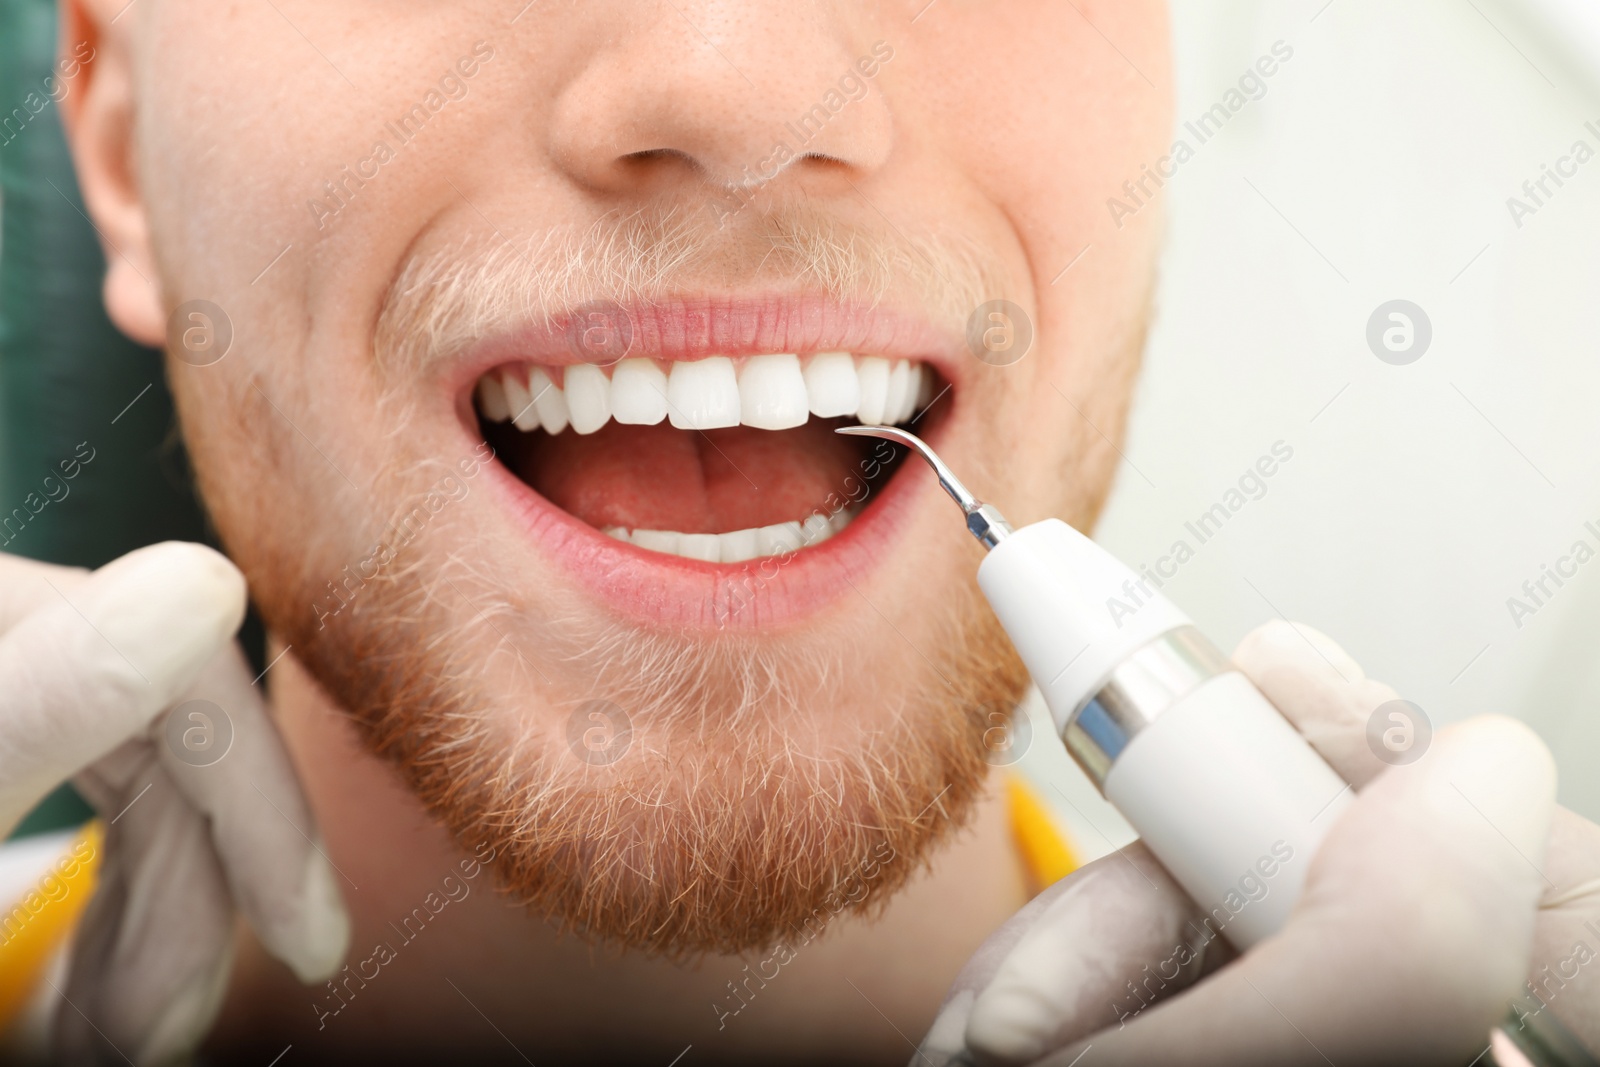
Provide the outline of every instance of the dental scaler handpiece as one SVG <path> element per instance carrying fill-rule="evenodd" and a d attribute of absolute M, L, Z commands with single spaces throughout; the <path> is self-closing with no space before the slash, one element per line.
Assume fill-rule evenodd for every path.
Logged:
<path fill-rule="evenodd" d="M 977 500 L 922 440 L 891 427 L 852 426 L 839 433 L 883 438 L 913 449 L 932 466 L 942 486 L 964 511 L 969 530 L 989 551 L 978 571 L 980 587 L 1041 691 L 1067 751 L 1223 935 L 1242 950 L 1281 929 L 1302 888 L 1307 867 L 1323 836 L 1353 798 L 1346 784 L 1262 695 L 1174 606 L 1098 545 L 1059 519 L 1046 519 L 1014 531 L 996 509 Z M 1140 603 L 1130 612 L 1112 609 L 1129 603 L 1128 589 L 1137 589 Z"/>

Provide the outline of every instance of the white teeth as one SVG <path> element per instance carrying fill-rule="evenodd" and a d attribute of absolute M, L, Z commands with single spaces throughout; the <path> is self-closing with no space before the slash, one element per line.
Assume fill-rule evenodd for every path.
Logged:
<path fill-rule="evenodd" d="M 740 423 L 741 405 L 740 393 L 732 360 L 727 357 L 717 356 L 691 362 L 676 362 L 672 366 L 667 385 L 668 416 L 670 424 L 679 429 L 702 430 L 735 426 Z"/>
<path fill-rule="evenodd" d="M 724 563 L 736 563 L 760 557 L 758 529 L 749 528 L 718 535 L 721 541 L 720 561 Z"/>
<path fill-rule="evenodd" d="M 758 528 L 758 546 L 763 556 L 776 555 L 781 553 L 797 551 L 804 541 L 804 537 L 800 522 L 790 522 Z"/>
<path fill-rule="evenodd" d="M 864 425 L 876 425 L 883 424 L 887 404 L 891 369 L 888 361 L 877 357 L 865 357 L 860 360 L 858 371 L 860 390 L 860 401 L 857 413 L 857 420 Z"/>
<path fill-rule="evenodd" d="M 721 548 L 719 534 L 679 534 L 678 554 L 688 558 L 701 560 L 707 562 L 720 562 Z"/>
<path fill-rule="evenodd" d="M 717 534 L 693 534 L 670 531 L 640 529 L 631 531 L 617 526 L 606 527 L 604 531 L 609 536 L 648 550 L 711 563 L 732 564 L 763 557 L 783 555 L 820 544 L 846 528 L 854 515 L 848 509 L 829 515 L 817 511 L 802 522 L 790 522 Z"/>
<path fill-rule="evenodd" d="M 544 369 L 536 366 L 530 371 L 528 387 L 532 395 L 541 426 L 550 434 L 558 434 L 568 426 L 569 415 L 563 392 L 553 381 Z"/>
<path fill-rule="evenodd" d="M 511 413 L 500 378 L 493 374 L 486 374 L 477 382 L 477 393 L 478 405 L 485 418 L 493 422 L 505 422 L 510 419 Z"/>
<path fill-rule="evenodd" d="M 781 430 L 803 425 L 808 419 L 807 387 L 797 356 L 792 354 L 758 355 L 748 359 L 739 373 L 740 423 L 766 430 Z"/>
<path fill-rule="evenodd" d="M 924 374 L 921 364 L 908 363 L 908 388 L 899 423 L 907 421 L 917 414 L 923 406 L 920 400 L 923 389 Z"/>
<path fill-rule="evenodd" d="M 801 524 L 802 535 L 806 543 L 812 543 L 819 539 L 824 539 L 834 533 L 829 517 L 820 513 L 814 513 Z"/>
<path fill-rule="evenodd" d="M 897 361 L 892 365 L 884 411 L 884 422 L 891 425 L 902 421 L 909 416 L 911 407 L 914 400 L 909 377 L 909 364 L 904 361 Z"/>
<path fill-rule="evenodd" d="M 857 412 L 860 402 L 860 387 L 854 360 L 848 352 L 819 353 L 810 359 L 803 373 L 811 413 L 823 418 L 853 415 Z"/>
<path fill-rule="evenodd" d="M 666 418 L 668 409 L 667 376 L 652 360 L 639 358 L 621 360 L 613 370 L 611 398 L 612 414 L 618 423 L 633 425 L 656 425 Z"/>
<path fill-rule="evenodd" d="M 520 431 L 529 432 L 538 429 L 540 424 L 536 407 L 524 377 L 517 370 L 509 370 L 503 375 L 502 384 L 513 419 L 514 424 Z"/>
<path fill-rule="evenodd" d="M 612 420 L 629 425 L 655 425 L 666 419 L 678 429 L 702 430 L 743 425 L 772 431 L 802 426 L 812 415 L 821 418 L 850 417 L 869 425 L 904 423 L 934 399 L 935 376 L 919 362 L 870 356 L 858 357 L 843 351 L 818 353 L 805 359 L 786 353 L 749 356 L 738 362 L 723 356 L 670 364 L 667 372 L 653 359 L 625 359 L 609 370 L 590 364 L 573 364 L 560 369 L 526 365 L 502 367 L 483 376 L 476 386 L 476 407 L 488 422 L 511 421 L 525 433 L 540 428 L 557 435 L 570 424 L 578 434 L 592 434 Z M 555 385 L 555 374 L 563 374 L 562 385 Z"/>
<path fill-rule="evenodd" d="M 630 540 L 639 547 L 668 554 L 678 554 L 678 548 L 682 535 L 673 531 L 645 530 L 634 530 Z"/>
<path fill-rule="evenodd" d="M 918 385 L 914 405 L 915 410 L 920 411 L 927 408 L 930 403 L 935 399 L 935 379 L 922 365 L 916 364 L 913 369 Z"/>
<path fill-rule="evenodd" d="M 590 434 L 601 428 L 611 417 L 611 382 L 601 368 L 586 363 L 567 366 L 564 376 L 565 400 L 573 429 L 580 434 Z"/>

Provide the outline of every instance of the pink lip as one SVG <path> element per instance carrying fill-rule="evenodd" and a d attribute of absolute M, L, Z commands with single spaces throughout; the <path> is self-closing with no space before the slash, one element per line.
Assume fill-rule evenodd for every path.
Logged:
<path fill-rule="evenodd" d="M 919 463 L 901 468 L 885 483 L 880 480 L 868 504 L 846 530 L 818 545 L 789 555 L 734 564 L 711 564 L 644 550 L 614 539 L 549 502 L 501 463 L 490 465 L 492 489 L 551 559 L 623 617 L 646 625 L 729 631 L 768 630 L 809 616 L 852 594 L 901 539 L 932 480 Z M 680 361 L 722 355 L 843 350 L 920 359 L 939 367 L 946 380 L 955 380 L 956 350 L 952 339 L 919 318 L 880 308 L 852 308 L 823 298 L 777 295 L 751 299 L 722 296 L 678 299 L 628 309 L 633 334 L 628 356 Z M 470 391 L 480 375 L 497 364 L 517 360 L 560 366 L 581 361 L 566 341 L 564 321 L 531 327 L 481 341 L 458 363 L 457 404 L 465 429 L 477 435 Z M 918 431 L 934 438 L 950 413 L 947 406 Z"/>
<path fill-rule="evenodd" d="M 622 357 L 609 350 L 605 359 L 595 359 L 569 341 L 569 334 L 580 333 L 586 312 L 601 313 L 603 325 L 625 322 L 632 339 L 625 356 L 688 362 L 714 355 L 737 356 L 779 352 L 803 354 L 835 350 L 921 360 L 937 366 L 945 380 L 954 381 L 960 368 L 959 337 L 935 328 L 926 318 L 883 306 L 854 305 L 811 294 L 768 294 L 749 296 L 713 294 L 629 305 L 589 305 L 557 316 L 552 324 L 531 323 L 485 338 L 470 347 L 456 363 L 462 389 L 469 390 L 479 376 L 500 363 L 520 360 L 554 367 L 581 362 L 608 362 Z"/>

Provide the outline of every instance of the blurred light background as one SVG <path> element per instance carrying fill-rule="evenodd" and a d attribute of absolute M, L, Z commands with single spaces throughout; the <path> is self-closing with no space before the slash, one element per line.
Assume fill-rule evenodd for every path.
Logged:
<path fill-rule="evenodd" d="M 1328 632 L 1367 669 L 1422 707 L 1436 728 L 1484 712 L 1511 714 L 1534 726 L 1557 755 L 1562 803 L 1600 820 L 1600 262 L 1600 8 L 1590 0 L 1180 0 L 1174 5 L 1179 131 L 1196 151 L 1167 184 L 1168 244 L 1147 366 L 1114 496 L 1096 538 L 1133 567 L 1157 561 L 1194 521 L 1280 440 L 1294 449 L 1258 499 L 1239 509 L 1164 588 L 1223 649 L 1278 614 Z M 1054 745 L 1033 743 L 1026 760 L 1090 857 L 1133 836 Z M 1403 367 L 1380 361 L 1367 344 L 1368 318 L 1394 298 L 1415 302 L 1431 321 L 1432 342 L 1421 358 Z M 1203 145 L 1184 131 L 1280 40 L 1294 55 Z M 1556 561 L 1581 539 L 1597 554 L 1518 626 L 1506 602 Z M 1580 141 L 1596 155 L 1518 220 L 1508 206 Z"/>

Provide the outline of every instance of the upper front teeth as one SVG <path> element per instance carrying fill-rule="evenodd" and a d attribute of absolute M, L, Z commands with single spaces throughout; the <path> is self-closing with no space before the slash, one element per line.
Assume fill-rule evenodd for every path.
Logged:
<path fill-rule="evenodd" d="M 821 417 L 851 416 L 858 414 L 861 398 L 860 377 L 851 354 L 844 352 L 832 352 L 815 355 L 808 363 L 803 374 L 804 382 L 811 412 Z M 920 366 L 917 373 L 922 376 Z"/>
<path fill-rule="evenodd" d="M 672 426 L 681 429 L 701 430 L 734 426 L 740 424 L 742 407 L 741 396 L 732 361 L 726 357 L 712 357 L 698 361 L 674 364 L 667 383 L 668 419 Z"/>
<path fill-rule="evenodd" d="M 738 379 L 739 411 L 738 420 L 749 426 L 777 431 L 802 425 L 808 420 L 808 391 L 797 356 L 790 354 L 758 356 L 748 361 Z"/>
<path fill-rule="evenodd" d="M 591 433 L 603 426 L 611 417 L 612 389 L 609 381 L 599 367 L 586 364 L 577 364 L 567 368 L 565 374 L 565 401 L 571 424 L 577 433 L 584 434 Z"/>
<path fill-rule="evenodd" d="M 795 354 L 756 355 L 736 362 L 723 356 L 670 364 L 668 373 L 653 359 L 627 358 L 608 371 L 590 364 L 570 365 L 561 370 L 532 365 L 505 366 L 486 373 L 477 384 L 478 407 L 484 418 L 494 422 L 512 421 L 522 431 L 542 428 L 555 435 L 570 425 L 579 434 L 591 434 L 613 419 L 622 424 L 653 425 L 665 419 L 679 429 L 703 430 L 741 425 L 776 431 L 802 425 L 811 414 L 820 417 L 854 416 L 866 425 L 902 423 L 930 400 L 934 376 L 918 362 L 832 352 L 811 355 L 803 365 Z"/>

